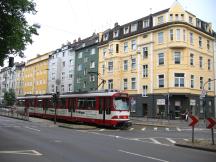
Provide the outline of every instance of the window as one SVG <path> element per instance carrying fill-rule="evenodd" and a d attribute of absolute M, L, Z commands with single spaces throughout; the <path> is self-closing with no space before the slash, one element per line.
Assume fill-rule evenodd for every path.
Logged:
<path fill-rule="evenodd" d="M 131 67 L 132 69 L 136 69 L 136 58 L 132 58 L 131 61 Z"/>
<path fill-rule="evenodd" d="M 173 20 L 173 14 L 170 14 L 170 22 L 174 21 Z"/>
<path fill-rule="evenodd" d="M 162 24 L 164 22 L 164 18 L 165 17 L 161 16 L 159 17 L 158 18 L 158 25 Z"/>
<path fill-rule="evenodd" d="M 109 53 L 113 53 L 113 44 L 110 44 L 109 49 Z"/>
<path fill-rule="evenodd" d="M 212 60 L 208 59 L 208 70 L 211 70 L 211 61 Z"/>
<path fill-rule="evenodd" d="M 123 82 L 124 86 L 123 84 L 123 89 L 126 90 L 128 89 L 128 79 L 124 79 Z"/>
<path fill-rule="evenodd" d="M 87 69 L 85 68 L 83 72 L 84 76 L 88 75 L 87 74 Z"/>
<path fill-rule="evenodd" d="M 113 37 L 115 38 L 119 36 L 119 30 L 117 30 L 113 32 Z"/>
<path fill-rule="evenodd" d="M 181 21 L 184 21 L 184 14 L 181 14 Z"/>
<path fill-rule="evenodd" d="M 175 14 L 175 21 L 179 21 L 179 15 L 177 14 Z"/>
<path fill-rule="evenodd" d="M 174 34 L 173 33 L 173 29 L 170 29 L 170 40 L 173 41 Z"/>
<path fill-rule="evenodd" d="M 193 24 L 193 19 L 190 15 L 189 17 L 189 23 L 192 24 Z"/>
<path fill-rule="evenodd" d="M 71 79 L 73 77 L 72 72 L 72 70 L 69 70 L 69 79 Z"/>
<path fill-rule="evenodd" d="M 200 68 L 203 68 L 203 57 L 200 56 L 199 58 L 199 62 Z"/>
<path fill-rule="evenodd" d="M 181 53 L 179 52 L 175 52 L 174 55 L 174 63 L 176 64 L 180 64 L 181 62 Z"/>
<path fill-rule="evenodd" d="M 208 89 L 210 92 L 211 88 L 211 79 L 209 77 L 208 82 Z"/>
<path fill-rule="evenodd" d="M 93 82 L 95 81 L 95 77 L 92 73 L 90 76 L 90 81 Z"/>
<path fill-rule="evenodd" d="M 194 82 L 195 84 L 194 79 L 194 75 L 191 75 L 191 83 L 190 87 L 193 88 L 194 88 Z"/>
<path fill-rule="evenodd" d="M 64 92 L 64 85 L 61 85 L 61 92 Z"/>
<path fill-rule="evenodd" d="M 77 71 L 81 71 L 82 69 L 82 64 L 78 64 L 77 69 Z"/>
<path fill-rule="evenodd" d="M 131 43 L 131 48 L 132 50 L 136 50 L 136 40 L 132 40 Z"/>
<path fill-rule="evenodd" d="M 143 59 L 148 58 L 148 47 L 143 47 Z"/>
<path fill-rule="evenodd" d="M 113 80 L 111 79 L 112 80 L 108 80 L 108 89 L 113 89 Z"/>
<path fill-rule="evenodd" d="M 78 58 L 82 58 L 82 52 L 79 52 L 78 54 Z"/>
<path fill-rule="evenodd" d="M 116 44 L 116 53 L 119 53 L 119 44 Z"/>
<path fill-rule="evenodd" d="M 136 78 L 131 78 L 131 89 L 136 89 Z"/>
<path fill-rule="evenodd" d="M 174 74 L 175 80 L 175 87 L 184 87 L 184 73 L 176 73 Z"/>
<path fill-rule="evenodd" d="M 143 77 L 148 77 L 148 65 L 143 65 Z"/>
<path fill-rule="evenodd" d="M 108 70 L 109 72 L 113 72 L 113 62 L 108 62 Z"/>
<path fill-rule="evenodd" d="M 164 39 L 163 41 L 163 32 L 159 32 L 158 35 L 158 42 L 159 44 L 163 43 Z"/>
<path fill-rule="evenodd" d="M 79 76 L 77 79 L 77 83 L 80 83 L 81 78 Z"/>
<path fill-rule="evenodd" d="M 104 76 L 105 72 L 105 65 L 103 63 L 102 68 L 102 73 Z"/>
<path fill-rule="evenodd" d="M 107 41 L 109 37 L 109 33 L 105 33 L 103 39 L 105 41 Z"/>
<path fill-rule="evenodd" d="M 62 55 L 63 58 L 65 56 L 65 52 L 63 50 Z"/>
<path fill-rule="evenodd" d="M 71 92 L 72 92 L 73 88 L 72 90 L 72 84 L 68 84 L 68 91 Z"/>
<path fill-rule="evenodd" d="M 164 75 L 162 74 L 160 75 L 158 75 L 158 82 L 159 88 L 165 87 L 164 86 Z"/>
<path fill-rule="evenodd" d="M 124 42 L 124 52 L 128 52 L 128 42 Z"/>
<path fill-rule="evenodd" d="M 183 41 L 186 41 L 186 32 L 187 31 L 183 30 Z"/>
<path fill-rule="evenodd" d="M 103 49 L 103 58 L 107 57 L 106 56 L 106 50 L 108 49 L 104 48 Z"/>
<path fill-rule="evenodd" d="M 65 72 L 62 72 L 62 80 L 66 79 L 65 78 Z"/>
<path fill-rule="evenodd" d="M 194 63 L 194 54 L 191 53 L 190 56 L 190 65 L 192 65 L 193 67 Z"/>
<path fill-rule="evenodd" d="M 72 63 L 72 59 L 71 60 L 70 58 L 69 63 L 71 66 L 73 62 Z"/>
<path fill-rule="evenodd" d="M 190 32 L 190 44 L 193 44 L 193 33 Z"/>
<path fill-rule="evenodd" d="M 164 65 L 164 53 L 159 53 L 158 56 L 158 64 L 160 65 Z"/>
<path fill-rule="evenodd" d="M 202 45 L 202 38 L 203 37 L 199 36 L 199 46 L 201 49 Z"/>
<path fill-rule="evenodd" d="M 135 23 L 131 25 L 131 32 L 133 32 L 137 31 L 137 27 L 138 25 L 139 24 Z"/>
<path fill-rule="evenodd" d="M 90 68 L 95 68 L 95 63 L 96 62 L 92 61 L 90 63 Z"/>
<path fill-rule="evenodd" d="M 83 86 L 83 88 L 86 88 L 86 81 L 84 81 Z"/>
<path fill-rule="evenodd" d="M 143 85 L 143 91 L 142 96 L 147 96 L 148 85 L 147 87 L 147 85 Z"/>
<path fill-rule="evenodd" d="M 149 27 L 149 19 L 145 19 L 147 20 L 143 20 L 143 28 L 145 28 Z"/>
<path fill-rule="evenodd" d="M 127 71 L 128 69 L 128 60 L 124 60 L 124 66 L 123 64 L 124 71 Z"/>
<path fill-rule="evenodd" d="M 87 63 L 88 61 L 88 57 L 85 57 L 84 59 L 84 63 Z"/>
<path fill-rule="evenodd" d="M 124 27 L 124 34 L 128 34 L 129 32 L 129 26 L 125 26 L 127 27 Z"/>
<path fill-rule="evenodd" d="M 65 67 L 65 61 L 62 62 L 62 67 Z"/>
<path fill-rule="evenodd" d="M 180 29 L 176 29 L 176 40 L 179 41 L 180 41 L 181 37 L 180 39 L 181 32 L 180 34 Z"/>
<path fill-rule="evenodd" d="M 203 77 L 200 77 L 200 89 L 203 89 L 203 83 L 204 85 Z"/>
<path fill-rule="evenodd" d="M 207 40 L 207 49 L 210 50 L 210 42 L 211 41 Z"/>
<path fill-rule="evenodd" d="M 96 53 L 96 49 L 94 48 L 92 48 L 91 51 L 91 55 L 94 55 Z"/>

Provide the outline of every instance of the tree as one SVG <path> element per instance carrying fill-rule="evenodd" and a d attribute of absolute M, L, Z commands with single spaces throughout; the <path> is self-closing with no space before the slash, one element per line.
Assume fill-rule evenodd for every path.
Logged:
<path fill-rule="evenodd" d="M 38 35 L 37 30 L 40 27 L 37 25 L 29 25 L 27 21 L 26 20 L 26 14 L 36 14 L 36 12 L 35 8 L 36 4 L 31 0 L 0 0 L 0 66 L 3 66 L 3 61 L 11 55 L 19 55 L 20 57 L 24 57 L 24 55 L 23 51 L 24 51 L 27 44 L 32 44 L 32 35 Z"/>
<path fill-rule="evenodd" d="M 4 102 L 6 105 L 7 106 L 13 106 L 16 100 L 15 91 L 13 89 L 9 89 L 9 91 L 4 93 Z"/>

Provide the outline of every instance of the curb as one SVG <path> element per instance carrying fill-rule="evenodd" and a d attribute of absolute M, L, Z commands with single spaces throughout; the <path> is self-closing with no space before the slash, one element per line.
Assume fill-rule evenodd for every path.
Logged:
<path fill-rule="evenodd" d="M 200 146 L 191 145 L 178 143 L 175 143 L 175 146 L 183 147 L 188 148 L 200 150 L 214 152 L 216 152 L 216 149 L 213 149 Z"/>
<path fill-rule="evenodd" d="M 86 127 L 82 125 L 81 127 L 77 126 L 73 127 L 74 126 L 64 125 L 58 125 L 58 127 L 66 128 L 71 129 L 85 130 L 92 130 L 96 128 L 94 127 L 87 127 L 89 126 Z"/>
<path fill-rule="evenodd" d="M 177 126 L 173 125 L 167 125 L 155 124 L 141 123 L 133 123 L 132 121 L 132 125 L 137 125 L 150 126 L 155 127 L 153 126 L 158 127 L 167 127 L 172 128 Z"/>

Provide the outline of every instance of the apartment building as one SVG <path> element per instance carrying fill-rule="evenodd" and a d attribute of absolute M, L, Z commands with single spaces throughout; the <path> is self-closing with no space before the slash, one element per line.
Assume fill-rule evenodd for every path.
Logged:
<path fill-rule="evenodd" d="M 47 93 L 48 77 L 48 60 L 50 53 L 44 53 L 46 54 L 39 55 L 39 54 L 34 58 L 27 61 L 25 65 L 24 74 L 24 88 L 23 86 L 24 95 L 27 94 L 43 94 Z"/>
<path fill-rule="evenodd" d="M 183 8 L 176 0 L 173 5 L 169 8 L 147 16 L 121 26 L 116 23 L 114 27 L 103 32 L 102 37 L 99 41 L 99 60 L 98 71 L 106 82 L 104 89 L 117 89 L 129 93 L 132 101 L 131 110 L 131 114 L 135 116 L 145 116 L 154 117 L 160 115 L 160 117 L 180 118 L 182 114 L 188 111 L 201 117 L 213 116 L 215 112 L 214 99 L 214 85 L 211 81 L 214 77 L 214 69 L 213 64 L 214 48 L 213 43 L 215 34 L 210 23 L 201 20 L 191 13 L 183 9 Z M 203 88 L 208 92 L 204 100 L 199 98 Z"/>
<path fill-rule="evenodd" d="M 24 75 L 25 63 L 23 62 L 19 63 L 16 63 L 15 66 L 15 76 L 16 74 L 15 81 L 15 90 L 16 96 L 23 96 L 24 94 L 24 89 L 23 91 L 24 85 Z"/>

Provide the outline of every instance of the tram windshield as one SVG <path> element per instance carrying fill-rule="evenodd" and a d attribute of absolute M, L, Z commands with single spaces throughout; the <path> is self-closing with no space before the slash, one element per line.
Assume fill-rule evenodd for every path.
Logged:
<path fill-rule="evenodd" d="M 115 99 L 114 97 L 114 106 L 116 110 L 129 110 L 129 106 L 127 98 L 120 97 L 116 97 Z"/>

